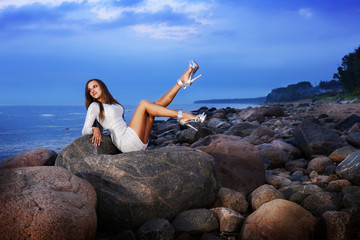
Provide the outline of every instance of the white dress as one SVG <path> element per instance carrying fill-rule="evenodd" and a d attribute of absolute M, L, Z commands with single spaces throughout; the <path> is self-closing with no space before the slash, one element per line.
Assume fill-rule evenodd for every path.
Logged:
<path fill-rule="evenodd" d="M 110 134 L 112 140 L 115 145 L 119 150 L 123 152 L 127 152 L 145 150 L 148 144 L 144 144 L 138 136 L 134 130 L 127 126 L 126 122 L 123 118 L 124 109 L 121 105 L 115 104 L 103 104 L 105 118 L 101 122 L 99 118 L 100 108 L 97 102 L 92 102 L 88 108 L 86 117 L 84 125 L 82 131 L 82 135 L 93 134 L 92 129 L 93 125 L 96 120 L 101 124 L 103 128 L 107 130 Z"/>

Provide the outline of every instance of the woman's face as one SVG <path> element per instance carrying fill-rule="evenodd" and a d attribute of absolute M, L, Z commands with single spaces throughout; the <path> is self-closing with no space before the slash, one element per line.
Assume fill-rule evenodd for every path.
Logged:
<path fill-rule="evenodd" d="M 93 80 L 88 83 L 88 89 L 90 96 L 100 101 L 103 96 L 103 93 L 101 88 L 97 81 Z"/>

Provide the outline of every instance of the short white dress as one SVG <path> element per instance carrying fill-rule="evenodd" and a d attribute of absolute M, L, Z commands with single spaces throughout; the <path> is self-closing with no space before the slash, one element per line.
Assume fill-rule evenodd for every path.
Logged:
<path fill-rule="evenodd" d="M 117 148 L 122 152 L 127 152 L 145 150 L 149 144 L 144 144 L 132 128 L 128 127 L 123 117 L 124 109 L 121 105 L 117 104 L 103 104 L 105 118 L 101 122 L 99 118 L 100 108 L 97 102 L 92 102 L 88 108 L 86 117 L 84 125 L 82 131 L 82 135 L 93 134 L 92 129 L 93 125 L 96 120 L 101 124 L 103 128 L 107 130 L 110 134 L 112 141 Z"/>

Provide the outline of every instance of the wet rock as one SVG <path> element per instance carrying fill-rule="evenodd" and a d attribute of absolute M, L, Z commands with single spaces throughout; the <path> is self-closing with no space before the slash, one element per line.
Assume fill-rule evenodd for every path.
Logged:
<path fill-rule="evenodd" d="M 43 148 L 36 148 L 34 149 L 28 150 L 21 153 L 13 157 L 4 160 L 0 162 L 0 169 L 9 168 L 29 167 L 34 166 L 53 166 L 55 162 L 56 156 L 57 158 L 57 153 L 51 150 L 50 150 Z"/>
<path fill-rule="evenodd" d="M 49 166 L 39 166 L 35 167 L 30 167 L 0 170 L 0 222 L 1 226 L 0 235 L 0 239 L 56 239 L 62 240 L 65 239 L 81 239 L 86 240 L 91 239 L 95 239 L 97 224 L 96 209 L 96 195 L 92 186 L 86 181 L 76 176 L 64 168 Z"/>
<path fill-rule="evenodd" d="M 271 240 L 292 239 L 313 240 L 315 233 L 315 228 L 317 221 L 315 217 L 310 213 L 299 205 L 289 201 L 281 199 L 277 199 L 264 204 L 256 211 L 247 217 L 243 225 L 240 236 L 240 239 L 245 240 Z"/>
<path fill-rule="evenodd" d="M 245 194 L 249 193 L 265 182 L 265 171 L 261 156 L 254 146 L 244 141 L 232 136 L 228 136 L 220 134 L 216 134 L 207 137 L 194 143 L 191 147 L 196 148 L 210 154 L 210 155 L 214 157 L 218 178 L 222 186 Z"/>

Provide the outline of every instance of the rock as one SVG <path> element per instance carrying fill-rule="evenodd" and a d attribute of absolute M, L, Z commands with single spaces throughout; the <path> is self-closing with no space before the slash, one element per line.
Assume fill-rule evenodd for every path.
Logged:
<path fill-rule="evenodd" d="M 179 213 L 172 222 L 172 224 L 177 232 L 188 232 L 191 234 L 198 234 L 206 232 L 210 232 L 219 229 L 219 223 L 216 217 L 215 213 L 207 209 L 192 209 Z"/>
<path fill-rule="evenodd" d="M 312 194 L 319 192 L 323 192 L 324 190 L 318 186 L 314 184 L 303 185 L 296 183 L 295 184 L 291 184 L 281 188 L 277 190 L 280 191 L 286 199 L 288 199 L 290 198 L 292 194 L 299 192 L 303 194 L 306 197 Z"/>
<path fill-rule="evenodd" d="M 65 239 L 95 239 L 97 225 L 96 210 L 96 195 L 94 190 L 90 184 L 84 180 L 74 175 L 65 169 L 60 167 L 46 166 L 31 167 L 0 170 L 0 239 L 56 239 L 62 240 Z"/>
<path fill-rule="evenodd" d="M 244 213 L 247 212 L 248 206 L 248 204 L 246 200 L 246 196 L 242 193 L 233 190 L 228 188 L 221 187 L 214 201 L 211 205 L 211 208 L 215 208 L 220 207 L 228 208 L 240 213 Z"/>
<path fill-rule="evenodd" d="M 246 218 L 239 213 L 231 209 L 227 208 L 219 207 L 220 208 L 215 208 L 209 209 L 214 212 L 219 221 L 220 228 L 220 232 L 239 232 L 243 223 L 245 219 Z"/>
<path fill-rule="evenodd" d="M 209 121 L 208 119 L 207 126 L 210 128 L 216 130 L 220 129 L 224 127 L 230 127 L 230 124 L 225 121 L 217 119 L 210 119 Z"/>
<path fill-rule="evenodd" d="M 348 135 L 346 139 L 348 143 L 355 147 L 359 148 L 360 146 L 360 133 L 352 133 Z"/>
<path fill-rule="evenodd" d="M 207 137 L 191 145 L 192 148 L 196 148 L 208 153 L 214 157 L 218 178 L 222 186 L 240 192 L 242 192 L 246 195 L 264 183 L 265 179 L 265 171 L 261 156 L 254 146 L 244 141 L 232 136 L 228 136 L 220 134 L 216 134 Z"/>
<path fill-rule="evenodd" d="M 228 119 L 225 109 L 221 108 L 222 109 L 215 110 L 212 115 L 211 118 L 212 119 L 217 119 L 228 120 Z"/>
<path fill-rule="evenodd" d="M 265 161 L 269 164 L 267 168 L 271 169 L 275 168 L 284 167 L 286 162 L 290 160 L 290 155 L 278 148 L 270 144 L 262 144 L 255 147 L 260 151 L 260 153 L 265 159 Z"/>
<path fill-rule="evenodd" d="M 279 106 L 274 106 L 272 107 L 271 107 L 263 111 L 263 116 L 272 117 L 272 116 L 277 117 L 281 117 L 285 115 L 283 109 Z"/>
<path fill-rule="evenodd" d="M 344 146 L 344 147 L 337 149 L 329 155 L 330 158 L 333 162 L 338 163 L 342 162 L 347 156 L 356 151 L 356 148 L 355 148 L 351 146 Z"/>
<path fill-rule="evenodd" d="M 239 116 L 241 120 L 248 121 L 253 122 L 251 121 L 256 121 L 260 123 L 264 121 L 264 118 L 262 114 L 258 112 L 254 109 L 250 107 L 241 112 L 240 116 Z"/>
<path fill-rule="evenodd" d="M 267 126 L 261 126 L 257 128 L 249 135 L 254 135 L 259 137 L 268 136 L 272 137 L 276 134 L 275 133 L 272 129 Z"/>
<path fill-rule="evenodd" d="M 247 217 L 242 228 L 239 239 L 246 240 L 274 240 L 293 239 L 310 240 L 314 239 L 315 232 L 315 228 L 317 221 L 315 217 L 299 205 L 289 201 L 281 199 L 277 199 L 264 204 L 256 211 Z"/>
<path fill-rule="evenodd" d="M 270 185 L 262 185 L 251 193 L 250 198 L 251 204 L 253 211 L 255 211 L 259 208 L 265 203 L 269 202 L 275 199 L 285 199 L 281 192 L 280 192 Z"/>
<path fill-rule="evenodd" d="M 348 132 L 351 133 L 360 132 L 360 122 L 356 123 L 355 123 Z"/>
<path fill-rule="evenodd" d="M 360 187 L 358 186 L 349 186 L 351 187 L 347 187 L 342 190 L 343 198 L 343 203 L 344 207 L 350 209 L 350 212 L 353 214 L 359 214 L 360 212 Z"/>
<path fill-rule="evenodd" d="M 159 218 L 157 218 L 148 221 L 141 226 L 137 231 L 138 240 L 173 240 L 174 238 L 175 230 L 168 220 Z"/>
<path fill-rule="evenodd" d="M 338 179 L 340 180 L 335 180 L 330 182 L 328 185 L 328 187 L 335 186 L 339 186 L 341 190 L 345 188 L 346 187 L 352 186 L 351 182 L 347 181 L 349 180 L 343 179 Z"/>
<path fill-rule="evenodd" d="M 297 159 L 302 157 L 302 153 L 299 149 L 292 145 L 281 140 L 274 140 L 270 143 L 274 146 L 282 150 L 291 156 L 292 156 L 292 159 Z"/>
<path fill-rule="evenodd" d="M 342 178 L 346 179 L 356 184 L 356 185 L 360 185 L 360 150 L 351 154 L 343 161 L 339 164 L 335 174 L 339 175 Z"/>
<path fill-rule="evenodd" d="M 61 151 L 56 161 L 56 165 L 62 166 L 88 180 L 94 187 L 98 196 L 98 208 L 99 228 L 111 230 L 121 228 L 133 228 L 138 227 L 150 219 L 157 218 L 172 219 L 176 214 L 187 209 L 205 207 L 213 201 L 219 189 L 215 176 L 215 162 L 211 156 L 198 150 L 185 147 L 171 147 L 112 155 L 106 154 L 97 154 L 94 146 L 82 137 L 74 141 Z"/>
<path fill-rule="evenodd" d="M 292 171 L 297 168 L 306 168 L 306 167 L 308 163 L 309 162 L 302 158 L 300 159 L 299 159 L 288 161 L 285 163 L 285 166 L 286 170 L 291 171 Z"/>
<path fill-rule="evenodd" d="M 352 237 L 353 225 L 352 227 L 351 217 L 348 213 L 344 212 L 334 211 L 328 211 L 322 214 L 322 218 L 323 218 L 326 226 L 326 230 L 327 240 L 349 240 L 353 239 Z"/>
<path fill-rule="evenodd" d="M 199 130 L 197 131 L 193 130 L 195 129 L 189 128 L 188 128 L 182 131 L 178 132 L 178 134 L 176 134 L 176 138 L 177 142 L 182 143 L 189 143 L 191 144 L 195 142 L 200 139 L 212 134 L 213 134 L 213 131 L 211 129 L 204 127 L 195 127 Z"/>
<path fill-rule="evenodd" d="M 333 163 L 329 157 L 324 156 L 320 156 L 313 159 L 308 163 L 307 170 L 311 172 L 311 171 L 315 171 L 321 174 L 322 173 L 324 173 L 327 166 L 333 165 Z"/>
<path fill-rule="evenodd" d="M 295 130 L 295 138 L 297 147 L 305 154 L 306 158 L 310 158 L 313 155 L 327 155 L 331 154 L 335 150 L 344 146 L 348 144 L 341 138 L 336 132 L 332 130 L 319 125 L 314 122 L 308 118 L 303 121 Z"/>
<path fill-rule="evenodd" d="M 349 129 L 356 123 L 360 122 L 360 117 L 355 114 L 352 114 L 352 115 L 346 118 L 337 124 L 336 125 L 335 127 L 338 129 L 343 131 Z"/>
<path fill-rule="evenodd" d="M 338 210 L 340 206 L 341 202 L 340 196 L 338 193 L 326 192 L 319 192 L 311 195 L 307 197 L 301 202 L 301 206 L 302 206 L 316 216 L 321 216 L 324 212 Z"/>
<path fill-rule="evenodd" d="M 30 166 L 53 166 L 55 162 L 56 156 L 57 158 L 57 153 L 51 150 L 50 150 L 43 148 L 36 148 L 34 149 L 28 150 L 21 153 L 13 157 L 4 160 L 0 162 L 0 169 L 7 168 L 32 167 Z"/>
<path fill-rule="evenodd" d="M 276 188 L 277 188 L 281 185 L 279 184 L 286 183 L 284 184 L 288 183 L 291 183 L 291 181 L 287 178 L 283 176 L 273 175 L 266 175 L 265 180 L 266 183 L 271 185 L 275 187 Z"/>
<path fill-rule="evenodd" d="M 258 127 L 257 126 L 250 123 L 245 122 L 243 123 L 238 123 L 232 126 L 227 130 L 223 133 L 226 135 L 240 136 L 241 137 L 249 136 L 252 132 L 254 130 Z"/>

